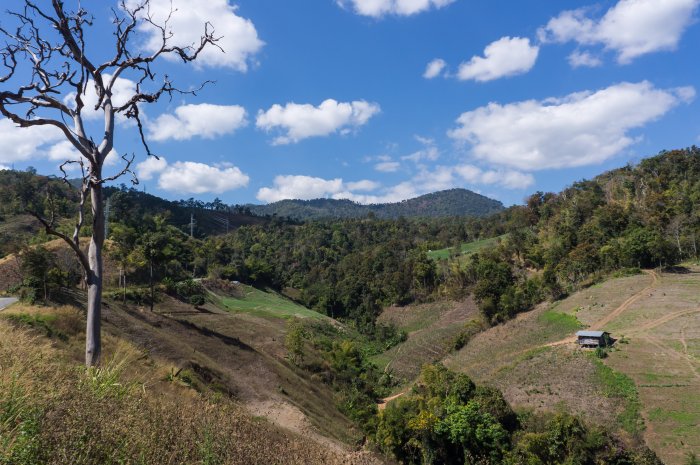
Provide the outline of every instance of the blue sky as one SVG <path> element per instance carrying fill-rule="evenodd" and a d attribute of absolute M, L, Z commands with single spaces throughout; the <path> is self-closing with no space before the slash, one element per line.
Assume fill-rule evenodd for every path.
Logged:
<path fill-rule="evenodd" d="M 220 198 L 228 203 L 259 203 L 287 198 L 346 197 L 362 202 L 397 201 L 440 189 L 464 187 L 513 205 L 535 190 L 557 191 L 577 180 L 666 150 L 700 143 L 700 116 L 696 91 L 700 86 L 698 0 L 543 1 L 395 0 L 311 0 L 303 2 L 255 0 L 192 2 L 174 0 L 173 41 L 190 44 L 208 19 L 223 36 L 220 44 L 227 52 L 210 49 L 195 66 L 164 60 L 153 68 L 186 88 L 209 78 L 217 82 L 194 96 L 180 96 L 145 107 L 147 136 L 161 161 L 146 158 L 133 124 L 118 123 L 115 147 L 118 153 L 136 153 L 140 183 L 150 192 L 169 198 Z M 43 173 L 56 173 L 59 161 L 76 155 L 58 134 L 15 128 L 6 120 L 0 120 L 0 166 L 20 168 L 33 166 Z M 96 26 L 91 30 L 93 61 L 105 61 L 111 48 L 109 2 L 82 2 L 94 13 Z M 147 52 L 153 31 L 143 27 L 133 47 Z M 133 90 L 133 76 L 126 75 L 117 87 L 125 96 Z M 88 117 L 90 131 L 100 136 L 100 119 Z M 151 0 L 156 17 L 169 1 Z M 6 13 L 2 15 L 2 25 L 12 22 Z"/>

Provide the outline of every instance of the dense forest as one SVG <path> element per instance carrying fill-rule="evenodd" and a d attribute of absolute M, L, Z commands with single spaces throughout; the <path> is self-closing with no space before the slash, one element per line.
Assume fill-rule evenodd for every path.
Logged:
<path fill-rule="evenodd" d="M 335 218 L 359 218 L 374 214 L 377 218 L 392 219 L 397 219 L 401 217 L 430 217 L 437 218 L 457 216 L 486 216 L 503 210 L 503 205 L 497 201 L 465 189 L 452 189 L 428 194 L 400 202 L 364 205 L 348 200 L 325 199 L 305 200 L 283 200 L 265 205 L 245 205 L 254 213 L 261 216 L 275 216 L 300 220 L 311 220 Z"/>

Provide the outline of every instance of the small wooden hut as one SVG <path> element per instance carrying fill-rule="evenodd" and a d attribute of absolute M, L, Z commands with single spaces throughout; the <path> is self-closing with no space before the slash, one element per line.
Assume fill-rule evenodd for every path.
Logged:
<path fill-rule="evenodd" d="M 588 348 L 606 347 L 610 345 L 612 340 L 608 332 L 602 331 L 593 331 L 583 330 L 576 333 L 578 340 L 579 347 Z"/>

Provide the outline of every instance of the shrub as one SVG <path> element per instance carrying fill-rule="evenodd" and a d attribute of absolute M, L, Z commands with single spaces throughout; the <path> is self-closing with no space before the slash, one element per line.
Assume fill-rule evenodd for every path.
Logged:
<path fill-rule="evenodd" d="M 206 302 L 205 296 L 201 294 L 195 294 L 189 297 L 189 303 L 194 306 L 197 307 L 205 304 Z"/>

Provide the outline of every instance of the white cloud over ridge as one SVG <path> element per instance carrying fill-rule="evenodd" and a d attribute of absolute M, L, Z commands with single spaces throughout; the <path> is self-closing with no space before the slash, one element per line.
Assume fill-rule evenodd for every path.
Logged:
<path fill-rule="evenodd" d="M 210 139 L 234 132 L 238 129 L 247 125 L 246 112 L 243 107 L 236 105 L 229 106 L 208 104 L 190 104 L 177 107 L 173 114 L 165 114 L 161 115 L 149 124 L 149 137 L 155 141 L 176 140 L 180 141 L 200 137 L 206 139 Z"/>
<path fill-rule="evenodd" d="M 272 143 L 276 145 L 295 143 L 307 138 L 325 136 L 338 132 L 345 134 L 366 124 L 371 117 L 380 112 L 380 105 L 362 100 L 350 102 L 340 102 L 328 98 L 316 107 L 310 104 L 304 104 L 288 103 L 284 106 L 276 104 L 266 111 L 260 110 L 257 115 L 256 126 L 260 129 L 271 131 L 277 129 L 282 130 L 284 134 L 275 138 Z"/>
<path fill-rule="evenodd" d="M 625 64 L 644 54 L 665 50 L 675 50 L 684 31 L 691 23 L 695 12 L 700 4 L 700 0 L 621 0 L 599 19 L 590 18 L 588 9 L 569 10 L 550 20 L 547 25 L 538 31 L 541 42 L 565 42 L 574 41 L 582 45 L 602 45 L 607 49 L 617 52 L 617 61 L 621 64 Z"/>
<path fill-rule="evenodd" d="M 434 8 L 439 9 L 444 7 L 454 2 L 456 0 L 337 0 L 338 5 L 352 8 L 357 14 L 377 18 L 387 15 L 406 16 L 414 15 Z"/>
<path fill-rule="evenodd" d="M 205 29 L 205 23 L 211 23 L 216 37 L 221 37 L 217 44 L 221 49 L 214 46 L 207 46 L 194 62 L 196 66 L 204 66 L 214 68 L 231 68 L 242 72 L 246 72 L 253 57 L 263 47 L 264 42 L 259 39 L 257 31 L 252 21 L 237 15 L 238 7 L 230 4 L 228 0 L 211 0 L 194 2 L 186 0 L 151 0 L 149 11 L 156 24 L 163 24 L 173 8 L 168 30 L 174 35 L 169 43 L 180 46 L 198 46 Z M 151 52 L 160 48 L 162 42 L 161 31 L 146 23 L 141 23 L 139 30 L 148 36 L 144 47 Z M 169 54 L 165 58 L 175 61 L 181 60 L 177 55 Z M 140 0 L 128 0 L 127 5 L 131 7 L 140 3 Z"/>
<path fill-rule="evenodd" d="M 436 191 L 478 184 L 504 187 L 508 189 L 523 189 L 531 186 L 535 181 L 533 175 L 512 170 L 483 170 L 478 167 L 467 164 L 454 166 L 438 166 L 431 170 L 424 168 L 409 180 L 387 187 L 382 187 L 380 183 L 368 180 L 353 182 L 346 182 L 341 178 L 327 179 L 302 175 L 281 175 L 274 178 L 272 186 L 259 189 L 257 195 L 258 200 L 269 203 L 287 199 L 309 200 L 319 198 L 348 199 L 363 204 L 370 204 L 398 202 Z"/>
<path fill-rule="evenodd" d="M 460 65 L 457 76 L 461 80 L 472 80 L 483 82 L 494 80 L 500 78 L 526 73 L 535 65 L 539 52 L 539 46 L 531 45 L 529 38 L 511 37 L 504 37 L 488 45 L 484 50 L 484 56 L 473 56 L 471 60 Z"/>
<path fill-rule="evenodd" d="M 451 138 L 471 145 L 471 152 L 474 157 L 487 162 L 528 171 L 547 169 L 583 166 L 602 162 L 618 154 L 637 140 L 629 132 L 659 118 L 679 104 L 694 99 L 695 88 L 656 89 L 650 82 L 644 81 L 639 83 L 620 83 L 601 90 L 575 93 L 562 98 L 553 98 L 541 101 L 531 100 L 502 105 L 494 103 L 463 113 L 457 120 L 458 126 L 447 133 Z"/>

